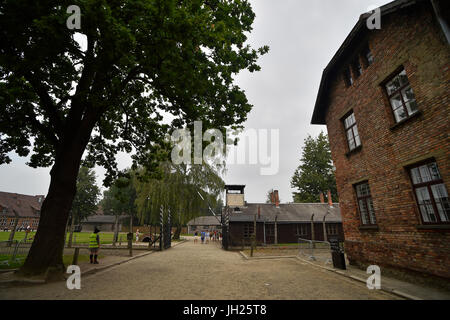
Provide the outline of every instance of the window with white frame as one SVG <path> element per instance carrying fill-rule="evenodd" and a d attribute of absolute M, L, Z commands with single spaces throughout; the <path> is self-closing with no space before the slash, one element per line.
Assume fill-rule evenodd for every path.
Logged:
<path fill-rule="evenodd" d="M 411 87 L 405 70 L 403 69 L 399 73 L 392 78 L 385 86 L 394 116 L 395 120 L 397 123 L 410 117 L 416 113 L 418 109 L 414 93 Z"/>
<path fill-rule="evenodd" d="M 344 118 L 344 125 L 348 144 L 350 151 L 354 150 L 359 147 L 361 146 L 361 142 L 358 129 L 357 126 L 355 117 L 354 112 L 350 112 L 352 113 L 350 114 Z"/>
<path fill-rule="evenodd" d="M 410 168 L 409 170 L 417 202 L 421 215 L 423 223 L 428 224 L 450 223 L 450 204 L 447 190 L 441 176 L 436 162 L 432 161 Z"/>
<path fill-rule="evenodd" d="M 361 220 L 362 224 L 368 226 L 377 224 L 374 210 L 372 198 L 368 182 L 364 182 L 355 186 L 358 204 Z"/>
<path fill-rule="evenodd" d="M 366 66 L 370 66 L 374 61 L 374 57 L 368 45 L 366 45 L 363 50 L 363 55 L 364 61 L 366 65 Z"/>

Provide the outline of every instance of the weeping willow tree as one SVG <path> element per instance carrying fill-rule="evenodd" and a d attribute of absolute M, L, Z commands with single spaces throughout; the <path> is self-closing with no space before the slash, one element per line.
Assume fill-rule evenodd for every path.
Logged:
<path fill-rule="evenodd" d="M 176 226 L 176 231 L 174 234 L 174 239 L 178 239 L 180 235 L 182 226 L 186 224 L 189 220 L 204 214 L 209 211 L 209 207 L 216 208 L 220 202 L 219 196 L 224 187 L 224 182 L 219 174 L 220 166 L 215 166 L 205 163 L 202 165 L 176 165 L 170 162 L 162 162 L 159 169 L 160 175 L 158 179 L 151 179 L 146 181 L 142 181 L 136 178 L 135 182 L 137 194 L 136 202 L 137 208 L 137 214 L 141 224 L 146 224 L 155 225 L 159 223 L 161 206 L 162 207 L 166 218 L 170 210 L 172 225 Z"/>

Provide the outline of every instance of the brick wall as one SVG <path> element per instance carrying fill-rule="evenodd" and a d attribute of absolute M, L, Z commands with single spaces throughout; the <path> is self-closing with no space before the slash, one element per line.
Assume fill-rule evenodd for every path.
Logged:
<path fill-rule="evenodd" d="M 371 263 L 421 272 L 443 277 L 450 278 L 450 229 L 420 229 L 420 216 L 407 170 L 405 165 L 434 157 L 448 191 L 450 186 L 449 117 L 450 93 L 450 50 L 427 2 L 382 18 L 382 29 L 368 32 L 366 39 L 359 39 L 360 45 L 367 41 L 375 59 L 374 63 L 368 67 L 352 86 L 347 88 L 341 76 L 343 69 L 337 72 L 329 93 L 329 107 L 326 118 L 333 160 L 337 170 L 336 176 L 348 257 L 352 263 L 360 264 Z M 400 66 L 404 67 L 422 114 L 393 129 L 394 120 L 382 82 L 396 71 Z M 362 230 L 353 184 L 367 179 L 370 187 L 379 230 Z M 347 156 L 348 148 L 344 129 L 341 118 L 353 108 L 362 143 L 362 150 Z M 343 61 L 342 67 L 346 66 L 352 57 L 348 55 L 348 61 Z"/>

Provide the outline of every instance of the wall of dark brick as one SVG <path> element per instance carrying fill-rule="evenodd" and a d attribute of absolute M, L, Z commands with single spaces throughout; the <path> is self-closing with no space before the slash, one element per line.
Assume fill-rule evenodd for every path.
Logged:
<path fill-rule="evenodd" d="M 287 224 L 279 223 L 277 226 L 277 235 L 279 244 L 286 243 L 297 243 L 299 237 L 297 234 L 297 225 L 300 231 L 300 224 Z M 251 243 L 251 238 L 245 239 L 243 238 L 244 232 L 244 227 L 246 223 L 242 222 L 230 222 L 230 238 L 232 246 L 238 246 L 242 245 L 242 240 L 244 239 L 246 245 Z M 322 223 L 315 222 L 314 227 L 315 235 L 314 239 L 318 241 L 324 241 L 323 227 Z M 264 223 L 257 223 L 257 228 L 256 239 L 258 246 L 264 243 Z M 266 224 L 266 244 L 274 244 L 274 236 L 272 236 L 269 229 L 274 228 L 274 224 Z M 344 235 L 342 225 L 341 223 L 326 223 L 327 226 L 331 224 L 336 226 L 338 234 L 337 235 L 340 240 L 344 242 Z M 301 235 L 302 238 L 311 240 L 311 223 L 305 223 L 307 230 L 307 235 Z M 331 236 L 328 232 L 327 228 L 327 236 Z"/>
<path fill-rule="evenodd" d="M 449 117 L 450 93 L 450 49 L 438 25 L 429 4 L 425 3 L 382 18 L 382 29 L 368 32 L 367 41 L 376 61 L 367 68 L 351 87 L 346 87 L 338 72 L 332 84 L 329 97 L 329 107 L 326 118 L 333 160 L 337 170 L 336 177 L 346 242 L 345 247 L 350 261 L 355 264 L 371 263 L 426 273 L 450 279 L 450 229 L 422 229 L 417 227 L 421 224 L 420 215 L 408 173 L 404 166 L 430 158 L 435 158 L 448 192 L 450 184 Z M 393 129 L 394 120 L 382 82 L 394 73 L 400 66 L 404 66 L 422 114 Z M 379 230 L 362 230 L 353 185 L 362 180 L 369 180 Z M 347 156 L 348 148 L 343 125 L 341 119 L 350 109 L 354 111 L 362 143 L 362 150 Z M 352 58 L 349 54 L 348 61 Z"/>

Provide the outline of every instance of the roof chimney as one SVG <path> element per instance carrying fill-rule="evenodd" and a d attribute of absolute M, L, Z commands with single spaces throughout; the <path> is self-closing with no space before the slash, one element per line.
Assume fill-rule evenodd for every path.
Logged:
<path fill-rule="evenodd" d="M 278 209 L 279 206 L 279 197 L 278 190 L 274 190 L 274 196 L 275 204 Z"/>
<path fill-rule="evenodd" d="M 324 195 L 321 191 L 319 195 L 320 197 L 320 203 L 325 203 L 324 199 Z"/>
<path fill-rule="evenodd" d="M 331 197 L 331 192 L 332 191 L 328 190 L 328 194 L 327 195 L 328 199 L 328 203 L 330 207 L 333 207 L 332 196 Z"/>

